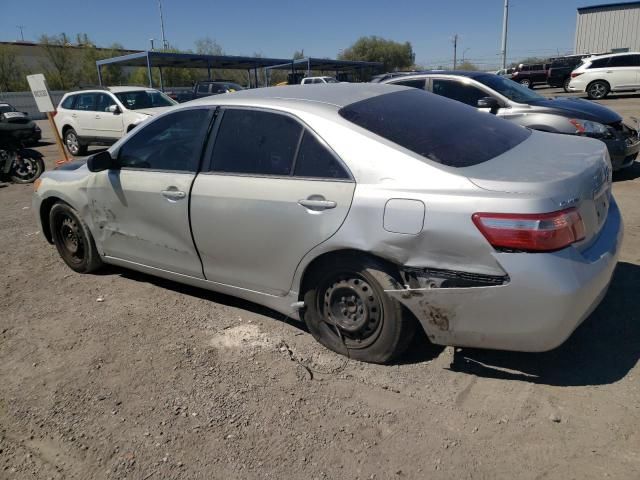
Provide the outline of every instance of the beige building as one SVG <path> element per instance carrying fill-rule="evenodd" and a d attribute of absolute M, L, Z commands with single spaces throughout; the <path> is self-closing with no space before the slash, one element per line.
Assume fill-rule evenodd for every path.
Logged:
<path fill-rule="evenodd" d="M 575 54 L 633 51 L 640 51 L 640 1 L 633 2 L 623 2 L 590 6 L 578 8 L 575 42 Z"/>

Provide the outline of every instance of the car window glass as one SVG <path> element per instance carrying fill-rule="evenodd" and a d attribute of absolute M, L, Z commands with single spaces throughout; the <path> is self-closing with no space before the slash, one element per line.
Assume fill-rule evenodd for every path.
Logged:
<path fill-rule="evenodd" d="M 603 68 L 607 67 L 608 64 L 610 59 L 608 58 L 604 58 L 600 59 L 596 59 L 592 61 L 590 66 L 587 68 L 591 69 L 598 68 Z"/>
<path fill-rule="evenodd" d="M 487 161 L 511 149 L 522 142 L 531 135 L 530 130 L 515 124 L 439 96 L 415 89 L 409 89 L 380 95 L 348 105 L 339 110 L 339 114 L 347 120 L 426 159 L 452 167 L 466 167 Z"/>
<path fill-rule="evenodd" d="M 67 109 L 71 109 L 73 108 L 73 104 L 77 96 L 75 95 L 71 95 L 64 99 L 64 100 L 61 105 L 61 107 Z"/>
<path fill-rule="evenodd" d="M 96 95 L 91 93 L 79 94 L 77 100 L 75 103 L 75 110 L 91 111 L 94 110 L 94 107 Z"/>
<path fill-rule="evenodd" d="M 234 109 L 225 110 L 216 139 L 213 155 L 213 170 L 220 172 L 286 176 L 290 174 L 296 150 L 302 130 L 302 126 L 289 116 L 256 110 Z"/>
<path fill-rule="evenodd" d="M 134 135 L 120 147 L 118 158 L 120 163 L 124 167 L 152 169 L 157 170 L 196 171 L 198 167 L 201 151 L 208 126 L 209 110 L 200 108 L 180 111 L 168 114 L 136 129 Z"/>
<path fill-rule="evenodd" d="M 297 157 L 294 175 L 304 177 L 321 178 L 348 179 L 349 175 L 344 168 L 332 153 L 310 132 L 306 131 L 304 134 Z"/>
<path fill-rule="evenodd" d="M 611 67 L 626 67 L 635 66 L 636 64 L 635 60 L 633 55 L 620 55 L 622 56 L 611 57 L 608 66 Z"/>
<path fill-rule="evenodd" d="M 96 106 L 96 111 L 101 112 L 107 112 L 109 107 L 116 104 L 113 98 L 107 94 L 103 93 L 98 95 Z"/>
<path fill-rule="evenodd" d="M 456 100 L 471 106 L 476 107 L 479 99 L 489 96 L 484 92 L 477 88 L 458 81 L 437 79 L 432 80 L 433 89 L 433 93 L 455 100 Z"/>
<path fill-rule="evenodd" d="M 394 85 L 398 85 L 416 88 L 424 90 L 425 86 L 426 80 L 422 79 L 415 79 L 411 80 L 404 80 L 393 82 Z"/>
<path fill-rule="evenodd" d="M 208 93 L 209 84 L 201 84 L 199 85 L 198 86 L 198 93 Z"/>

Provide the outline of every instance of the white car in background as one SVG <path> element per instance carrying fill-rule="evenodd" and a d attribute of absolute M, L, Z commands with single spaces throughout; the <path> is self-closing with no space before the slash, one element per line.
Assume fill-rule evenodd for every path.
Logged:
<path fill-rule="evenodd" d="M 571 92 L 586 92 L 589 98 L 595 100 L 604 98 L 611 92 L 631 91 L 640 90 L 640 52 L 626 52 L 614 54 L 601 55 L 585 58 L 582 63 L 571 73 L 571 79 L 567 89 Z"/>
<path fill-rule="evenodd" d="M 301 83 L 302 85 L 315 84 L 341 83 L 333 77 L 327 76 L 321 76 L 319 77 L 307 77 L 302 79 Z"/>
<path fill-rule="evenodd" d="M 126 86 L 76 91 L 65 94 L 58 107 L 55 118 L 55 122 L 62 138 L 69 152 L 74 156 L 86 154 L 88 145 L 111 145 L 140 123 L 151 116 L 158 114 L 178 103 L 156 89 Z"/>

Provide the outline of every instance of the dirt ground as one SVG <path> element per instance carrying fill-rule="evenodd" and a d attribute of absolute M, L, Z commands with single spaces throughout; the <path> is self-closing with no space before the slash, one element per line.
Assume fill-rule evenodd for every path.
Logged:
<path fill-rule="evenodd" d="M 251 303 L 116 268 L 108 268 L 96 275 L 79 275 L 67 268 L 37 230 L 30 202 L 32 186 L 11 185 L 0 192 L 0 479 L 400 479 L 404 478 L 513 479 L 640 479 L 640 314 L 637 297 L 640 279 L 640 164 L 636 165 L 615 180 L 614 191 L 626 224 L 626 235 L 620 261 L 610 291 L 598 309 L 563 346 L 549 353 L 531 354 L 433 347 L 419 338 L 399 365 L 379 366 L 350 361 L 324 350 L 299 324 Z M 627 116 L 640 111 L 640 95 L 624 96 L 603 102 Z M 54 145 L 41 146 L 50 169 L 57 156 Z"/>

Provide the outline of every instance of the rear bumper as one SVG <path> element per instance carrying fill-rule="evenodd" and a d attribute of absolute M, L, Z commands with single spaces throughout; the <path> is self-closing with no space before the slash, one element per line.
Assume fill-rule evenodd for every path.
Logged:
<path fill-rule="evenodd" d="M 581 252 L 571 247 L 558 252 L 543 254 L 513 253 L 495 253 L 496 258 L 510 278 L 507 284 L 500 286 L 465 288 L 446 288 L 390 290 L 386 293 L 402 302 L 419 319 L 432 342 L 437 344 L 533 352 L 550 350 L 562 344 L 580 324 L 597 306 L 605 295 L 616 265 L 623 234 L 622 220 L 616 202 L 611 201 L 608 218 L 597 239 L 586 251 Z"/>

